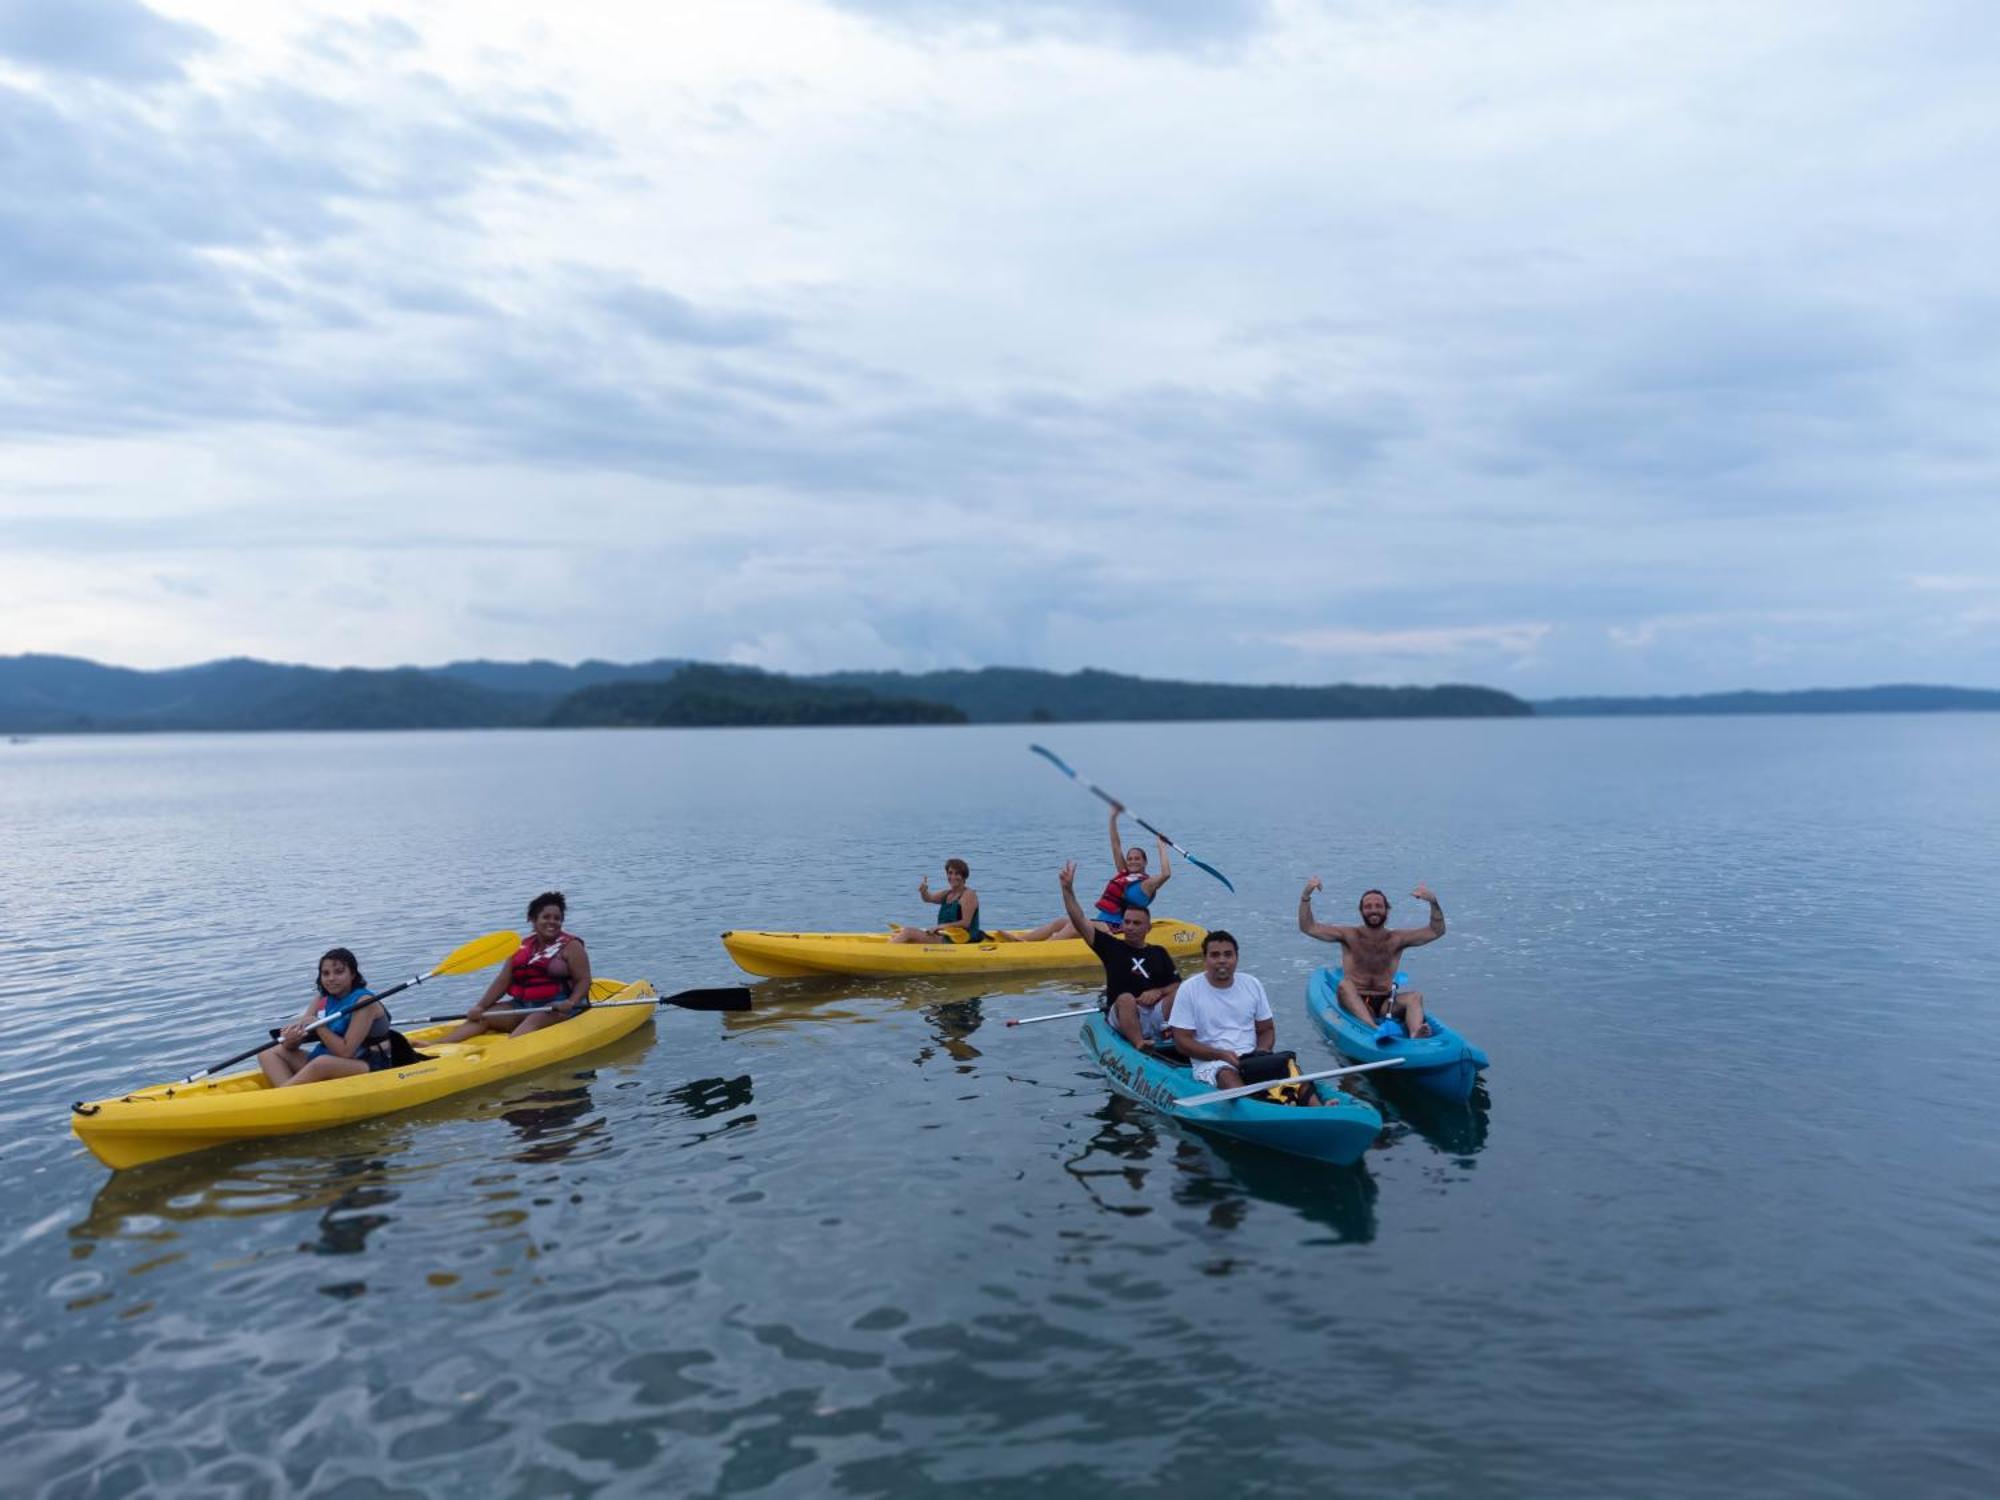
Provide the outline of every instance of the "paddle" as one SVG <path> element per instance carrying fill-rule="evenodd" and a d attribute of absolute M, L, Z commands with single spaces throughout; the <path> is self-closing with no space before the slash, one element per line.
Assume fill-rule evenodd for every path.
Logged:
<path fill-rule="evenodd" d="M 1030 744 L 1030 750 L 1046 759 L 1066 775 L 1086 788 L 1109 805 L 1128 811 L 1124 803 L 1095 784 L 1088 781 L 1051 751 L 1041 745 Z M 1210 874 L 1234 893 L 1233 883 L 1219 870 L 1195 856 L 1156 827 L 1134 813 L 1134 821 L 1178 852 L 1190 863 Z"/>
<path fill-rule="evenodd" d="M 312 1025 L 315 1031 L 365 1005 L 388 998 L 436 977 L 468 973 L 489 967 L 518 949 L 521 942 L 519 935 L 511 931 L 496 931 L 461 945 L 430 971 L 389 987 L 318 1018 Z M 200 1080 L 279 1044 L 272 1039 L 195 1072 L 179 1081 L 184 1084 Z"/>
<path fill-rule="evenodd" d="M 1290 1085 L 1401 1065 L 1406 1059 L 1396 1058 L 1291 1076 L 1200 1095 L 1182 1097 L 1172 1101 L 1175 1106 L 1200 1106 L 1266 1092 Z"/>
<path fill-rule="evenodd" d="M 739 986 L 688 990 L 668 996 L 624 1001 L 591 1001 L 590 1009 L 669 1005 L 698 1011 L 739 1011 L 752 1009 L 752 997 L 749 988 Z M 519 1016 L 556 1010 L 555 1004 L 506 1010 L 506 1015 Z M 417 1024 L 435 1024 L 466 1019 L 466 1013 L 452 1015 L 432 1016 Z"/>
<path fill-rule="evenodd" d="M 1023 1018 L 1013 1018 L 1006 1021 L 1006 1026 L 1011 1027 L 1082 1016 L 1101 1014 L 1103 1009 L 1097 1005 L 1086 1008 Z"/>
<path fill-rule="evenodd" d="M 949 943 L 964 944 L 971 941 L 970 930 L 963 922 L 940 924 L 937 930 L 940 936 L 944 936 Z M 910 930 L 909 925 L 891 921 L 887 925 L 891 933 Z"/>

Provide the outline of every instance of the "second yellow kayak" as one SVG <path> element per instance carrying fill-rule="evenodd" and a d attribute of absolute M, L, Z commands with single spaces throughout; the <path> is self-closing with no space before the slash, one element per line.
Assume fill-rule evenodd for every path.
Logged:
<path fill-rule="evenodd" d="M 1096 970 L 1100 960 L 1081 939 L 1040 942 L 1001 941 L 991 937 L 980 943 L 895 943 L 888 933 L 817 933 L 731 930 L 720 935 L 725 948 L 740 967 L 757 976 L 787 978 L 826 976 L 881 977 L 1076 971 Z M 1164 917 L 1154 920 L 1148 939 L 1179 959 L 1198 956 L 1207 931 L 1197 924 Z"/>

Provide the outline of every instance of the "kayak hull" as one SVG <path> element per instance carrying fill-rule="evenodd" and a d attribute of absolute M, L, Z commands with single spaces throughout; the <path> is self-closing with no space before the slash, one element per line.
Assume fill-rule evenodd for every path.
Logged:
<path fill-rule="evenodd" d="M 1486 1053 L 1448 1025 L 1426 1006 L 1425 1017 L 1431 1035 L 1385 1043 L 1377 1040 L 1373 1031 L 1349 1014 L 1338 1004 L 1337 989 L 1342 971 L 1337 968 L 1315 970 L 1307 982 L 1307 1014 L 1342 1057 L 1359 1064 L 1401 1058 L 1401 1066 L 1370 1074 L 1373 1081 L 1405 1085 L 1442 1099 L 1459 1102 L 1469 1099 L 1480 1072 L 1490 1064 Z"/>
<path fill-rule="evenodd" d="M 885 933 L 819 933 L 734 930 L 720 934 L 723 945 L 737 965 L 753 975 L 776 978 L 847 977 L 884 977 L 1086 971 L 1098 969 L 1100 962 L 1093 950 L 1079 938 L 1044 942 L 896 943 Z M 1197 924 L 1162 917 L 1154 922 L 1150 938 L 1177 959 L 1198 956 L 1206 930 Z"/>
<path fill-rule="evenodd" d="M 410 1066 L 282 1089 L 271 1088 L 260 1069 L 186 1083 L 163 1084 L 82 1106 L 71 1114 L 72 1131 L 105 1166 L 122 1169 L 242 1140 L 297 1135 L 371 1119 L 564 1061 L 612 1043 L 652 1021 L 653 1004 L 594 1005 L 578 1017 L 520 1036 L 497 1032 L 456 1044 L 437 1044 L 456 1022 L 409 1031 L 410 1041 L 430 1059 Z M 592 986 L 593 1001 L 649 1001 L 655 997 L 650 983 L 601 980 Z"/>
<path fill-rule="evenodd" d="M 1081 1032 L 1085 1053 L 1104 1073 L 1113 1090 L 1187 1125 L 1284 1154 L 1345 1166 L 1359 1161 L 1382 1128 L 1382 1116 L 1371 1106 L 1340 1091 L 1331 1079 L 1312 1084 L 1325 1102 L 1321 1108 L 1304 1108 L 1247 1097 L 1204 1106 L 1186 1106 L 1181 1099 L 1216 1091 L 1213 1086 L 1197 1081 L 1189 1067 L 1171 1064 L 1132 1048 L 1101 1015 L 1086 1019 Z"/>

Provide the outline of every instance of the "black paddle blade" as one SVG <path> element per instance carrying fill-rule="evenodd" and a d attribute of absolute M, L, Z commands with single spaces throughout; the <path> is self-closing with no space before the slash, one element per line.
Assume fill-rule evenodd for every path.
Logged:
<path fill-rule="evenodd" d="M 752 1009 L 751 991 L 745 986 L 685 990 L 659 999 L 660 1004 L 700 1011 L 741 1011 Z"/>

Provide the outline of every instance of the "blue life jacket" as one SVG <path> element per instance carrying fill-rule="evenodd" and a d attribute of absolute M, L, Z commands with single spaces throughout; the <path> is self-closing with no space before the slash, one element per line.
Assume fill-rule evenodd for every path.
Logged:
<path fill-rule="evenodd" d="M 364 987 L 353 990 L 336 1002 L 322 991 L 317 996 L 316 1013 L 322 1015 L 333 1009 L 342 1012 L 335 1019 L 324 1024 L 323 1029 L 344 1038 L 356 1014 L 374 1000 L 373 991 Z M 357 1057 L 370 1046 L 386 1041 L 392 1022 L 384 1006 L 370 1028 L 363 1047 L 356 1052 Z M 323 1042 L 317 1042 L 310 1056 L 328 1055 L 330 1051 Z M 315 1036 L 322 1028 L 315 1027 Z"/>

